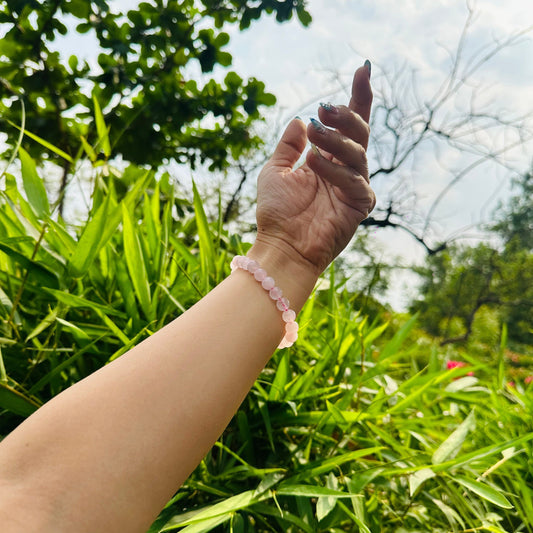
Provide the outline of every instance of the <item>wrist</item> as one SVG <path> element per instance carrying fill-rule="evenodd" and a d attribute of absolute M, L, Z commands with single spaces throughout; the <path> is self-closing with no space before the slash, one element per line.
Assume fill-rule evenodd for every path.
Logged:
<path fill-rule="evenodd" d="M 266 239 L 258 235 L 254 244 L 246 256 L 256 261 L 275 281 L 277 286 L 282 289 L 284 296 L 289 299 L 291 308 L 298 313 L 301 309 L 311 293 L 317 281 L 319 275 L 315 268 L 303 258 L 299 258 L 292 248 L 281 241 Z"/>

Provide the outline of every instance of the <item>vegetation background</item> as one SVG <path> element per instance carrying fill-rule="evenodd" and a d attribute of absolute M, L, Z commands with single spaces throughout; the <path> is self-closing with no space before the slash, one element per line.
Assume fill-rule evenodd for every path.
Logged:
<path fill-rule="evenodd" d="M 0 196 L 0 436 L 4 436 L 51 397 L 117 357 L 184 311 L 228 274 L 230 257 L 247 251 L 248 202 L 243 188 L 264 156 L 259 122 L 263 110 L 276 102 L 261 81 L 227 71 L 221 83 L 210 72 L 231 66 L 226 26 L 245 28 L 264 15 L 282 22 L 296 16 L 304 27 L 312 22 L 304 1 L 146 1 L 127 13 L 117 13 L 111 1 L 1 2 L 0 74 L 1 124 L 6 138 Z M 405 205 L 386 200 L 368 223 L 368 228 L 402 227 L 427 249 L 427 263 L 417 269 L 423 286 L 409 313 L 396 313 L 378 300 L 394 265 L 383 263 L 366 233 L 362 232 L 354 245 L 365 257 L 362 269 L 354 270 L 350 253 L 328 270 L 300 315 L 301 336 L 294 348 L 276 353 L 220 440 L 180 491 L 167 505 L 149 531 L 221 531 L 504 532 L 533 531 L 533 401 L 531 381 L 533 276 L 532 176 L 526 167 L 516 178 L 515 194 L 502 200 L 492 226 L 483 229 L 489 238 L 475 246 L 436 239 L 411 223 Z M 384 155 L 373 178 L 403 170 L 408 157 L 426 141 L 451 143 L 486 159 L 498 160 L 498 153 L 484 154 L 486 139 L 450 137 L 458 123 L 434 122 L 434 116 L 468 80 L 450 73 L 451 89 L 426 107 L 430 115 L 395 114 L 402 91 L 388 99 L 379 91 L 373 125 L 375 141 L 391 146 L 385 130 L 392 131 L 400 148 Z M 51 50 L 55 35 L 69 31 L 93 32 L 101 48 L 97 69 Z M 193 176 L 222 169 L 229 185 L 213 187 L 208 197 L 177 183 L 169 171 L 168 158 L 190 165 Z M 90 191 L 87 209 L 67 210 L 73 189 Z M 528 134 L 527 124 L 490 115 L 493 126 Z M 472 113 L 463 118 L 465 127 L 478 132 L 488 118 Z M 453 65 L 462 57 L 460 44 Z"/>

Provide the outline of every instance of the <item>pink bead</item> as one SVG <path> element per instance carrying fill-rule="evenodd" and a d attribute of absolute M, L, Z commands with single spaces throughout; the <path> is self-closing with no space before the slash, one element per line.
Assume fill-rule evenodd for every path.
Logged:
<path fill-rule="evenodd" d="M 287 298 L 283 297 L 282 297 L 276 302 L 276 306 L 278 310 L 283 311 L 287 311 L 289 308 L 289 301 Z"/>
<path fill-rule="evenodd" d="M 260 268 L 258 263 L 256 261 L 252 260 L 251 259 L 248 263 L 246 268 L 250 273 L 254 274 L 256 270 Z"/>
<path fill-rule="evenodd" d="M 255 271 L 254 276 L 254 277 L 257 281 L 262 282 L 267 276 L 267 274 L 265 270 L 261 268 L 259 268 Z"/>
<path fill-rule="evenodd" d="M 293 343 L 297 340 L 298 336 L 298 334 L 296 331 L 286 332 L 284 339 L 288 342 Z"/>
<path fill-rule="evenodd" d="M 281 349 L 286 348 L 292 346 L 293 343 L 292 342 L 288 342 L 285 337 L 284 337 L 278 346 L 278 349 Z"/>
<path fill-rule="evenodd" d="M 241 268 L 242 268 L 246 270 L 248 265 L 251 260 L 247 257 L 242 255 L 240 263 Z"/>
<path fill-rule="evenodd" d="M 238 265 L 238 260 L 237 256 L 233 258 L 230 264 L 230 267 L 232 271 L 240 267 Z"/>
<path fill-rule="evenodd" d="M 299 326 L 297 322 L 287 322 L 285 325 L 285 330 L 287 333 L 292 332 L 296 332 L 299 330 Z"/>
<path fill-rule="evenodd" d="M 296 316 L 296 314 L 294 310 L 290 309 L 286 311 L 285 310 L 282 314 L 282 317 L 285 322 L 292 322 L 295 320 Z"/>
<path fill-rule="evenodd" d="M 269 295 L 273 300 L 277 300 L 282 297 L 282 291 L 279 287 L 275 286 L 269 291 Z"/>
<path fill-rule="evenodd" d="M 273 278 L 267 276 L 262 282 L 262 286 L 264 289 L 269 291 L 275 287 L 275 282 Z"/>

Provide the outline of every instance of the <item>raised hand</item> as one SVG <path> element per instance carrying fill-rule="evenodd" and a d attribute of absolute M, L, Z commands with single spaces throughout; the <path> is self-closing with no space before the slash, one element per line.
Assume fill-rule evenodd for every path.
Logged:
<path fill-rule="evenodd" d="M 372 100 L 369 66 L 365 65 L 355 72 L 352 88 L 352 95 L 348 106 L 322 105 L 319 111 L 320 122 L 314 120 L 306 127 L 301 120 L 295 119 L 288 125 L 272 157 L 261 172 L 258 182 L 257 224 L 258 228 L 257 243 L 270 245 L 283 250 L 289 257 L 313 270 L 314 274 L 319 275 L 327 266 L 347 245 L 359 224 L 368 216 L 375 204 L 375 196 L 369 184 L 366 151 L 369 135 L 368 123 Z M 305 164 L 296 169 L 292 169 L 305 149 L 307 138 L 316 146 L 307 153 Z"/>

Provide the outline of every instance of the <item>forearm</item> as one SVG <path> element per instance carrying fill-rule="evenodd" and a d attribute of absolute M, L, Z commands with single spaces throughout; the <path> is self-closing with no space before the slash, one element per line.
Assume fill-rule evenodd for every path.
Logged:
<path fill-rule="evenodd" d="M 237 271 L 186 313 L 119 359 L 63 393 L 42 408 L 4 441 L 0 447 L 0 503 L 4 493 L 16 501 L 18 492 L 28 501 L 35 497 L 42 516 L 34 517 L 47 525 L 41 530 L 48 531 L 145 531 L 158 512 L 200 461 L 226 426 L 283 335 L 283 326 L 280 313 L 260 285 L 249 273 Z M 317 276 L 303 264 L 288 260 L 285 252 L 256 245 L 251 252 L 289 297 L 292 309 L 299 310 L 312 289 Z M 0 516 L 10 513 L 0 505 Z M 21 509 L 27 515 L 32 509 Z"/>

